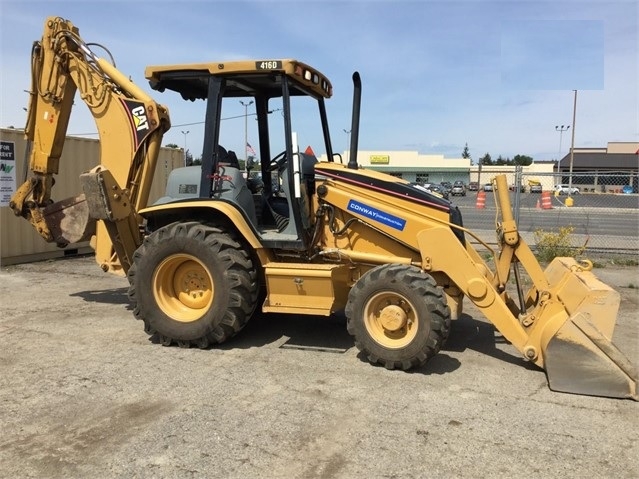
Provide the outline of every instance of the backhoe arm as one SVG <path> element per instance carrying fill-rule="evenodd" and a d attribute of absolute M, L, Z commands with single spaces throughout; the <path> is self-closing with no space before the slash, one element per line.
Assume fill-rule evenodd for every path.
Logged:
<path fill-rule="evenodd" d="M 163 135 L 171 127 L 167 109 L 156 102 L 107 61 L 96 56 L 79 35 L 78 29 L 67 20 L 57 17 L 46 19 L 42 40 L 34 43 L 32 51 L 32 79 L 25 135 L 30 144 L 29 175 L 13 196 L 10 205 L 14 213 L 29 220 L 46 241 L 64 245 L 85 240 L 95 234 L 96 259 L 105 271 L 119 272 L 128 270 L 131 256 L 141 241 L 137 211 L 146 205 Z M 100 165 L 82 176 L 84 194 L 54 203 L 51 197 L 54 178 L 58 171 L 76 89 L 93 115 L 100 138 Z"/>

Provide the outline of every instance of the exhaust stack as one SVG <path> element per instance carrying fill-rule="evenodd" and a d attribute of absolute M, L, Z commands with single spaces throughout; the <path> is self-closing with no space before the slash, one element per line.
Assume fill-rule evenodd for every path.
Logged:
<path fill-rule="evenodd" d="M 352 118 L 349 161 L 347 167 L 351 169 L 358 169 L 357 155 L 358 147 L 359 125 L 361 101 L 361 93 L 362 89 L 360 76 L 358 72 L 354 72 L 352 77 L 354 85 Z"/>

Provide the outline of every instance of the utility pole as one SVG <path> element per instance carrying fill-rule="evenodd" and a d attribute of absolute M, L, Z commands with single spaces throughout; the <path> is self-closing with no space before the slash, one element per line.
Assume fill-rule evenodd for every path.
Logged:
<path fill-rule="evenodd" d="M 572 195 L 572 181 L 573 169 L 574 151 L 575 129 L 576 114 L 577 100 L 577 90 L 574 90 L 574 94 L 573 117 L 573 124 L 571 146 L 570 154 L 569 175 L 569 196 Z"/>
<path fill-rule="evenodd" d="M 558 161 L 561 161 L 562 157 L 561 158 L 562 144 L 562 138 L 563 132 L 568 130 L 569 128 L 570 130 L 570 125 L 565 126 L 561 125 L 562 126 L 557 126 L 555 127 L 556 131 L 560 132 L 559 152 L 558 155 Z"/>
<path fill-rule="evenodd" d="M 346 150 L 346 161 L 348 164 L 348 157 L 350 150 L 350 136 L 351 130 L 349 130 L 343 129 L 344 133 L 346 133 L 347 137 Z"/>
<path fill-rule="evenodd" d="M 189 130 L 185 131 L 181 131 L 181 132 L 184 136 L 184 166 L 187 166 L 187 135 L 189 134 Z"/>
<path fill-rule="evenodd" d="M 245 111 L 244 115 L 245 125 L 245 133 L 244 137 L 245 143 L 244 148 L 245 166 L 244 170 L 248 172 L 247 168 L 248 164 L 248 155 L 247 151 L 248 147 L 248 129 L 247 125 L 248 125 L 247 121 L 248 115 L 248 107 L 254 103 L 252 100 L 247 103 L 241 100 L 240 101 L 241 105 L 244 106 Z"/>

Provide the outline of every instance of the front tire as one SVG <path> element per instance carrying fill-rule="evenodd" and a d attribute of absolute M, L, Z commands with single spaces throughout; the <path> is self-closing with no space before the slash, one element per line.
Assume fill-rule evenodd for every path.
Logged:
<path fill-rule="evenodd" d="M 354 338 L 356 346 L 371 363 L 378 363 L 389 369 L 409 370 L 425 363 L 438 352 L 449 334 L 451 313 L 442 290 L 431 276 L 416 267 L 396 264 L 378 266 L 367 272 L 351 289 L 345 311 L 348 331 Z"/>
<path fill-rule="evenodd" d="M 216 228 L 196 222 L 181 223 L 177 222 L 161 228 L 149 235 L 135 253 L 128 277 L 130 283 L 129 296 L 134 308 L 135 317 L 144 321 L 146 331 L 155 341 L 167 346 L 175 342 L 181 347 L 195 346 L 205 348 L 212 344 L 224 342 L 240 331 L 245 325 L 256 307 L 258 291 L 257 274 L 249 256 L 232 236 Z"/>

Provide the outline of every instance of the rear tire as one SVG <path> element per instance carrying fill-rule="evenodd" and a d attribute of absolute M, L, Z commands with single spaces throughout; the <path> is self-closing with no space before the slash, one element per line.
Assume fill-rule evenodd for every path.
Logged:
<path fill-rule="evenodd" d="M 146 331 L 154 341 L 166 346 L 176 343 L 181 347 L 195 346 L 205 348 L 212 344 L 224 342 L 240 331 L 245 325 L 255 309 L 257 302 L 258 286 L 255 268 L 248 254 L 234 238 L 219 229 L 196 222 L 182 223 L 177 222 L 164 227 L 149 235 L 135 253 L 128 277 L 130 283 L 129 297 L 134 307 L 134 316 L 144 322 Z"/>
<path fill-rule="evenodd" d="M 450 312 L 443 291 L 431 276 L 414 266 L 392 264 L 379 266 L 367 272 L 351 289 L 345 311 L 348 331 L 354 338 L 356 346 L 371 363 L 378 363 L 389 369 L 398 369 L 407 370 L 424 364 L 439 351 L 450 332 Z"/>

